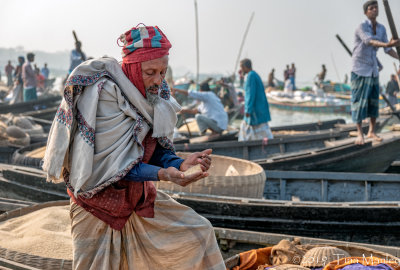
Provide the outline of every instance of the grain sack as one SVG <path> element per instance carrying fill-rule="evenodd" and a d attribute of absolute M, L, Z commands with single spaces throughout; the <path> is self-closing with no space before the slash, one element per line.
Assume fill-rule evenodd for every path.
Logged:
<path fill-rule="evenodd" d="M 33 125 L 31 121 L 25 117 L 21 117 L 17 116 L 13 118 L 12 122 L 14 125 L 19 127 L 23 129 L 32 129 Z"/>
<path fill-rule="evenodd" d="M 17 138 L 22 139 L 20 138 L 25 138 L 27 135 L 22 129 L 16 126 L 10 126 L 6 128 L 6 132 L 8 136 L 13 138 Z"/>

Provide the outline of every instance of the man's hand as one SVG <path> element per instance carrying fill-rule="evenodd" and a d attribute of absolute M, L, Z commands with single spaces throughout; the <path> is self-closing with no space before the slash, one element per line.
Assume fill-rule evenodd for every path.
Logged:
<path fill-rule="evenodd" d="M 400 46 L 400 40 L 398 39 L 394 40 L 393 38 L 387 43 L 387 47 L 396 47 Z"/>
<path fill-rule="evenodd" d="M 180 167 L 180 171 L 185 171 L 189 169 L 189 168 L 198 164 L 200 164 L 202 169 L 204 173 L 205 172 L 210 168 L 211 164 L 211 157 L 208 155 L 211 155 L 212 151 L 212 149 L 208 149 L 201 152 L 196 152 L 192 154 L 189 155 L 182 163 Z"/>
<path fill-rule="evenodd" d="M 158 172 L 158 176 L 159 180 L 169 181 L 181 186 L 186 186 L 200 179 L 208 176 L 209 174 L 206 172 L 199 172 L 186 176 L 185 177 L 184 173 L 178 170 L 174 167 L 170 167 L 166 169 L 161 168 Z"/>

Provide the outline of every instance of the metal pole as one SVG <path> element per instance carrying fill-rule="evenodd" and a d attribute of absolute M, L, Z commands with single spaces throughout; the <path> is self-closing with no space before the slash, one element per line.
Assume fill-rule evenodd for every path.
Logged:
<path fill-rule="evenodd" d="M 240 59 L 242 51 L 247 35 L 255 13 L 253 12 L 250 18 L 245 31 L 242 41 L 239 51 L 237 59 L 235 65 L 234 72 L 234 76 L 236 73 L 236 72 Z"/>
<path fill-rule="evenodd" d="M 197 65 L 196 74 L 196 87 L 199 83 L 199 38 L 198 21 L 198 11 L 197 0 L 194 0 L 195 12 L 195 17 L 196 35 L 196 61 Z"/>

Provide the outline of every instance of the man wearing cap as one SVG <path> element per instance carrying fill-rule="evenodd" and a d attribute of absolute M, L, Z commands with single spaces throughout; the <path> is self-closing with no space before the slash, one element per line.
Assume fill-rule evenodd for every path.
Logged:
<path fill-rule="evenodd" d="M 173 149 L 172 138 L 180 106 L 171 95 L 164 78 L 168 64 L 168 56 L 171 45 L 167 38 L 158 27 L 134 27 L 119 38 L 123 45 L 123 59 L 122 66 L 114 58 L 93 59 L 79 65 L 70 75 L 66 83 L 63 100 L 58 110 L 49 135 L 43 167 L 52 182 L 65 181 L 71 201 L 70 214 L 71 218 L 73 246 L 73 269 L 225 269 L 211 224 L 188 207 L 180 204 L 164 193 L 156 190 L 152 181 L 167 180 L 175 184 L 185 186 L 207 176 L 211 163 L 211 149 L 189 155 L 185 160 L 176 156 Z M 201 171 L 186 176 L 183 172 L 200 163 Z"/>
<path fill-rule="evenodd" d="M 359 25 L 355 32 L 355 44 L 352 57 L 352 67 L 351 80 L 352 94 L 351 103 L 352 118 L 353 122 L 357 123 L 357 129 L 358 135 L 355 144 L 364 144 L 364 137 L 361 125 L 363 119 L 370 117 L 370 122 L 369 131 L 366 137 L 379 141 L 383 140 L 375 133 L 376 118 L 379 116 L 379 71 L 382 67 L 377 58 L 377 50 L 382 46 L 385 52 L 394 58 L 398 59 L 398 55 L 391 47 L 400 46 L 400 40 L 393 40 L 388 41 L 385 27 L 376 21 L 378 14 L 378 4 L 376 0 L 366 1 L 363 7 L 364 13 L 368 19 Z"/>
<path fill-rule="evenodd" d="M 211 91 L 208 82 L 205 82 L 200 85 L 200 91 L 191 90 L 189 91 L 174 88 L 172 91 L 179 92 L 201 102 L 197 108 L 193 109 L 185 109 L 181 110 L 181 113 L 185 113 L 192 114 L 196 115 L 196 120 L 199 130 L 201 134 L 205 134 L 208 129 L 210 129 L 212 133 L 212 136 L 218 135 L 227 129 L 228 121 L 228 117 L 227 113 L 224 108 L 220 99 L 215 93 Z"/>
<path fill-rule="evenodd" d="M 23 100 L 24 102 L 37 99 L 37 94 L 36 90 L 37 84 L 36 74 L 32 66 L 32 62 L 34 61 L 34 56 L 36 56 L 32 53 L 28 53 L 27 56 L 27 62 L 23 64 L 22 69 L 22 76 L 24 89 L 23 90 Z"/>

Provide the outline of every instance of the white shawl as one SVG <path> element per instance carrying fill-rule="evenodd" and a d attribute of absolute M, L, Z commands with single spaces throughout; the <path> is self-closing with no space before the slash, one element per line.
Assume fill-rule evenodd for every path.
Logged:
<path fill-rule="evenodd" d="M 142 159 L 144 151 L 142 142 L 149 130 L 153 129 L 153 135 L 163 147 L 173 149 L 172 142 L 173 130 L 177 121 L 176 112 L 180 111 L 180 106 L 170 94 L 167 85 L 164 81 L 159 94 L 162 98 L 152 107 L 124 74 L 119 64 L 115 59 L 105 57 L 98 59 L 87 61 L 74 70 L 68 79 L 64 92 L 64 98 L 59 107 L 50 131 L 45 155 L 43 162 L 43 170 L 47 172 L 47 180 L 56 183 L 65 181 L 75 196 L 79 195 L 89 198 L 109 185 L 122 179 L 130 169 Z"/>

